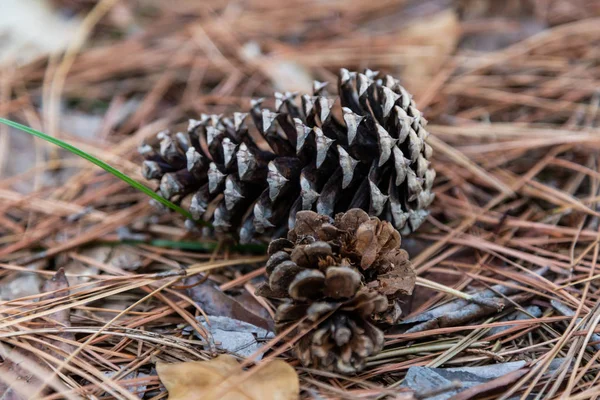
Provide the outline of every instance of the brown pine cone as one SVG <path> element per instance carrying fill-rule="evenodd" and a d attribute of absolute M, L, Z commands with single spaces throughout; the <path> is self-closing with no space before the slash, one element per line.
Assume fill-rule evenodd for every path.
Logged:
<path fill-rule="evenodd" d="M 400 235 L 390 223 L 368 215 L 364 210 L 353 209 L 343 214 L 338 214 L 334 219 L 309 211 L 298 211 L 295 227 L 288 233 L 288 239 L 277 239 L 270 244 L 268 252 L 270 257 L 266 266 L 269 281 L 257 289 L 257 294 L 267 297 L 285 300 L 277 309 L 275 317 L 276 329 L 280 332 L 304 318 L 292 336 L 318 323 L 315 328 L 304 335 L 297 343 L 295 349 L 298 357 L 304 365 L 346 373 L 353 373 L 360 370 L 364 365 L 366 358 L 381 351 L 384 341 L 382 331 L 373 324 L 380 322 L 395 323 L 402 314 L 396 297 L 402 294 L 411 294 L 416 278 L 406 252 L 400 249 Z"/>
<path fill-rule="evenodd" d="M 191 120 L 187 132 L 170 133 L 166 131 L 158 134 L 158 145 L 143 145 L 140 150 L 144 157 L 143 173 L 146 178 L 160 180 L 160 193 L 176 203 L 190 197 L 190 211 L 194 218 L 210 222 L 217 232 L 234 233 L 243 244 L 258 239 L 265 241 L 284 236 L 287 230 L 293 228 L 296 213 L 301 210 L 313 210 L 328 216 L 354 208 L 365 209 L 369 214 L 392 222 L 397 229 L 407 233 L 417 229 L 427 215 L 427 208 L 433 199 L 432 188 L 435 172 L 429 168 L 432 149 L 425 141 L 429 134 L 424 127 L 426 123 L 406 90 L 390 75 L 377 80 L 377 73 L 369 70 L 363 74 L 342 69 L 339 74 L 338 99 L 327 95 L 325 83 L 315 82 L 313 96 L 303 94 L 299 103 L 293 93 L 275 93 L 275 110 L 261 108 L 262 100 L 253 101 L 250 112 L 253 127 L 245 125 L 247 114 L 235 113 L 230 117 L 203 114 L 199 121 Z"/>

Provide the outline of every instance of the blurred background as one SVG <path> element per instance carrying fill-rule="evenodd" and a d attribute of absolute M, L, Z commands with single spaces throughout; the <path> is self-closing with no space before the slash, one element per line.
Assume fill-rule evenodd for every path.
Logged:
<path fill-rule="evenodd" d="M 313 79 L 334 82 L 338 68 L 381 70 L 399 77 L 430 121 L 447 125 L 486 121 L 564 122 L 570 116 L 555 112 L 564 109 L 560 103 L 536 104 L 564 97 L 566 89 L 578 91 L 565 100 L 587 102 L 596 87 L 598 48 L 597 44 L 600 1 L 585 0 L 464 0 L 460 1 L 358 0 L 200 0 L 1 0 L 0 7 L 0 113 L 113 160 L 127 171 L 134 167 L 125 160 L 140 141 L 168 125 L 202 113 L 218 113 L 246 107 L 252 97 L 270 96 L 274 90 L 310 92 Z M 4 127 L 0 128 L 0 177 L 14 177 L 38 165 L 37 179 L 12 180 L 20 193 L 64 180 L 72 167 L 81 167 L 78 161 L 65 162 L 71 157 Z M 519 107 L 516 114 L 510 111 L 516 93 Z M 550 80 L 555 82 L 539 91 L 539 85 Z M 55 162 L 42 168 L 40 162 Z M 579 66 L 566 68 L 580 59 Z M 572 102 L 567 107 L 572 116 Z"/>
<path fill-rule="evenodd" d="M 313 79 L 329 82 L 334 89 L 339 68 L 376 70 L 395 76 L 410 91 L 427 121 L 437 177 L 431 215 L 419 233 L 402 239 L 420 276 L 471 293 L 482 272 L 497 279 L 483 282 L 532 281 L 526 272 L 520 275 L 506 262 L 559 272 L 558 285 L 585 282 L 597 260 L 587 253 L 596 246 L 600 214 L 599 158 L 600 118 L 600 0 L 0 0 L 0 116 L 19 122 L 63 140 L 103 160 L 145 185 L 153 185 L 142 178 L 137 147 L 163 129 L 172 128 L 204 113 L 222 113 L 247 110 L 252 98 L 265 97 L 265 106 L 273 106 L 273 91 L 312 92 Z M 44 141 L 0 124 L 0 261 L 49 273 L 62 266 L 68 274 L 112 276 L 153 266 L 177 268 L 208 258 L 202 243 L 184 227 L 183 218 L 172 213 L 160 213 L 148 204 L 148 197 L 87 162 Z M 0 272 L 0 300 L 12 300 L 39 293 L 40 277 L 2 268 Z M 541 327 L 528 327 L 510 349 L 519 357 L 523 348 L 532 345 L 532 359 L 555 348 Z M 574 310 L 581 310 L 579 300 L 596 313 L 600 289 L 586 289 L 562 293 Z M 412 311 L 423 311 L 444 298 L 444 294 L 419 287 L 414 298 Z M 367 379 L 395 382 L 407 365 L 402 359 L 394 366 L 370 370 Z M 100 306 L 119 310 L 139 300 L 141 291 L 103 298 Z M 156 326 L 181 324 L 185 320 L 156 316 Z M 555 286 L 532 286 L 553 298 L 561 293 Z M 165 243 L 146 245 L 152 238 L 192 246 L 167 248 Z M 108 314 L 91 320 L 86 313 L 83 322 L 102 327 Z M 550 304 L 535 300 L 547 316 L 554 315 Z M 544 342 L 533 344 L 529 330 L 536 329 Z M 574 268 L 580 249 L 587 264 Z M 140 242 L 140 247 L 126 247 L 128 239 Z M 114 253 L 104 243 L 118 244 Z M 103 262 L 119 269 L 105 270 Z M 574 333 L 573 342 L 584 344 Z"/>

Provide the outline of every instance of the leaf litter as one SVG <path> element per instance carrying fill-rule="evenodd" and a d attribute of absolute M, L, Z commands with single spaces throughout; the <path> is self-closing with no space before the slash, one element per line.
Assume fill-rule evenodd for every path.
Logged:
<path fill-rule="evenodd" d="M 230 8 L 219 2 L 177 1 L 143 6 L 135 1 L 118 2 L 93 28 L 91 37 L 74 58 L 60 93 L 48 93 L 56 76 L 55 59 L 39 58 L 0 75 L 0 114 L 38 128 L 69 114 L 90 114 L 89 127 L 98 127 L 98 115 L 102 115 L 101 137 L 90 141 L 63 125 L 59 136 L 141 181 L 136 150 L 139 143 L 172 124 L 203 113 L 222 113 L 248 105 L 251 98 L 271 96 L 274 84 L 284 91 L 290 73 L 313 79 L 333 82 L 338 67 L 379 70 L 400 77 L 429 121 L 437 177 L 431 215 L 418 233 L 402 239 L 420 278 L 438 284 L 418 287 L 416 293 L 402 305 L 404 322 L 386 333 L 384 349 L 357 375 L 347 376 L 301 367 L 290 352 L 294 340 L 261 335 L 272 324 L 273 304 L 253 297 L 254 289 L 263 281 L 264 258 L 248 255 L 252 250 L 194 238 L 177 215 L 156 213 L 145 197 L 83 162 L 46 153 L 46 147 L 34 141 L 13 150 L 4 127 L 0 129 L 1 162 L 11 165 L 0 178 L 0 266 L 2 275 L 0 387 L 5 398 L 164 398 L 178 383 L 164 381 L 155 364 L 186 368 L 186 363 L 216 358 L 215 352 L 240 351 L 229 341 L 215 338 L 216 327 L 233 325 L 256 340 L 255 351 L 240 363 L 227 361 L 235 387 L 268 390 L 257 378 L 277 359 L 293 368 L 301 398 L 419 398 L 451 395 L 455 398 L 593 398 L 597 396 L 598 252 L 599 72 L 600 10 L 595 2 L 531 1 L 498 3 L 478 0 L 459 2 L 454 12 L 447 2 L 354 1 L 325 3 L 297 2 L 286 8 L 262 0 Z M 88 252 L 91 247 L 126 245 L 129 254 L 116 263 Z M 93 13 L 94 2 L 52 1 L 55 6 L 68 12 Z M 44 96 L 57 97 L 62 107 L 43 110 Z M 241 56 L 244 46 L 259 48 L 251 62 Z M 414 377 L 427 376 L 443 379 L 435 388 Z M 471 373 L 457 386 L 450 369 Z M 481 297 L 503 304 L 502 310 L 474 301 Z M 117 110 L 125 103 L 139 106 L 125 117 Z M 60 186 L 47 177 L 69 171 Z M 69 290 L 60 275 L 40 290 L 63 267 Z M 206 282 L 187 288 L 209 270 Z M 191 386 L 192 396 L 212 388 Z M 292 373 L 272 383 L 292 382 Z M 100 1 L 98 7 L 110 7 L 110 1 Z M 402 36 L 415 31 L 418 40 Z"/>
<path fill-rule="evenodd" d="M 171 364 L 157 363 L 157 371 L 161 380 L 169 392 L 169 399 L 174 400 L 188 400 L 201 398 L 206 400 L 219 399 L 229 400 L 244 398 L 255 400 L 290 400 L 298 398 L 299 392 L 299 384 L 298 377 L 294 369 L 282 360 L 274 360 L 267 363 L 253 375 L 240 382 L 236 382 L 242 373 L 238 362 L 232 355 L 221 355 L 216 358 L 208 361 L 191 362 Z"/>

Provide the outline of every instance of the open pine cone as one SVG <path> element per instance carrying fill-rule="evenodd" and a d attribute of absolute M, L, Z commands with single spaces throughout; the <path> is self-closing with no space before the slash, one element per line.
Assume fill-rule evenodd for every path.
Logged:
<path fill-rule="evenodd" d="M 298 211 L 295 227 L 288 232 L 288 239 L 277 239 L 270 244 L 268 252 L 270 257 L 266 266 L 269 281 L 256 290 L 259 295 L 284 301 L 277 309 L 275 317 L 276 329 L 280 332 L 305 317 L 292 335 L 317 325 L 297 342 L 295 349 L 298 357 L 304 365 L 346 373 L 354 373 L 362 368 L 367 357 L 378 353 L 383 347 L 383 332 L 373 324 L 379 322 L 395 323 L 402 314 L 396 297 L 402 294 L 411 294 L 416 278 L 406 252 L 400 249 L 400 235 L 389 222 L 380 220 L 359 209 L 353 209 L 343 214 L 338 214 L 334 219 L 309 211 Z"/>
<path fill-rule="evenodd" d="M 363 74 L 341 69 L 338 84 L 339 101 L 327 94 L 326 84 L 315 82 L 313 96 L 303 94 L 299 103 L 293 93 L 275 93 L 275 110 L 261 108 L 262 100 L 253 101 L 250 112 L 253 127 L 245 125 L 246 113 L 235 113 L 230 117 L 203 114 L 199 121 L 190 120 L 188 131 L 171 134 L 167 130 L 158 134 L 158 145 L 141 145 L 140 152 L 144 155 L 143 174 L 146 178 L 160 181 L 160 191 L 163 196 L 177 203 L 191 196 L 189 209 L 194 218 L 211 222 L 217 232 L 235 233 L 243 244 L 259 238 L 265 240 L 284 236 L 286 231 L 294 227 L 295 215 L 299 210 L 315 210 L 320 214 L 332 216 L 352 208 L 362 208 L 370 214 L 392 222 L 397 229 L 410 232 L 418 228 L 427 215 L 427 208 L 433 199 L 432 188 L 435 172 L 429 168 L 432 149 L 425 141 L 429 134 L 424 127 L 426 123 L 406 90 L 390 75 L 377 80 L 377 73 L 369 70 Z"/>

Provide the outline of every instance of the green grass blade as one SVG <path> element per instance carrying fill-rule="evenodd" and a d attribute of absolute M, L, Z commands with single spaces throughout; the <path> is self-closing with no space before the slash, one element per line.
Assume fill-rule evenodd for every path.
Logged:
<path fill-rule="evenodd" d="M 100 167 L 104 170 L 125 182 L 131 186 L 164 205 L 186 217 L 193 220 L 192 215 L 187 211 L 157 194 L 151 189 L 129 177 L 110 165 L 95 157 L 65 142 L 29 127 L 7 119 L 0 117 L 0 123 L 4 124 L 32 135 L 58 146 L 82 158 L 87 160 Z"/>

